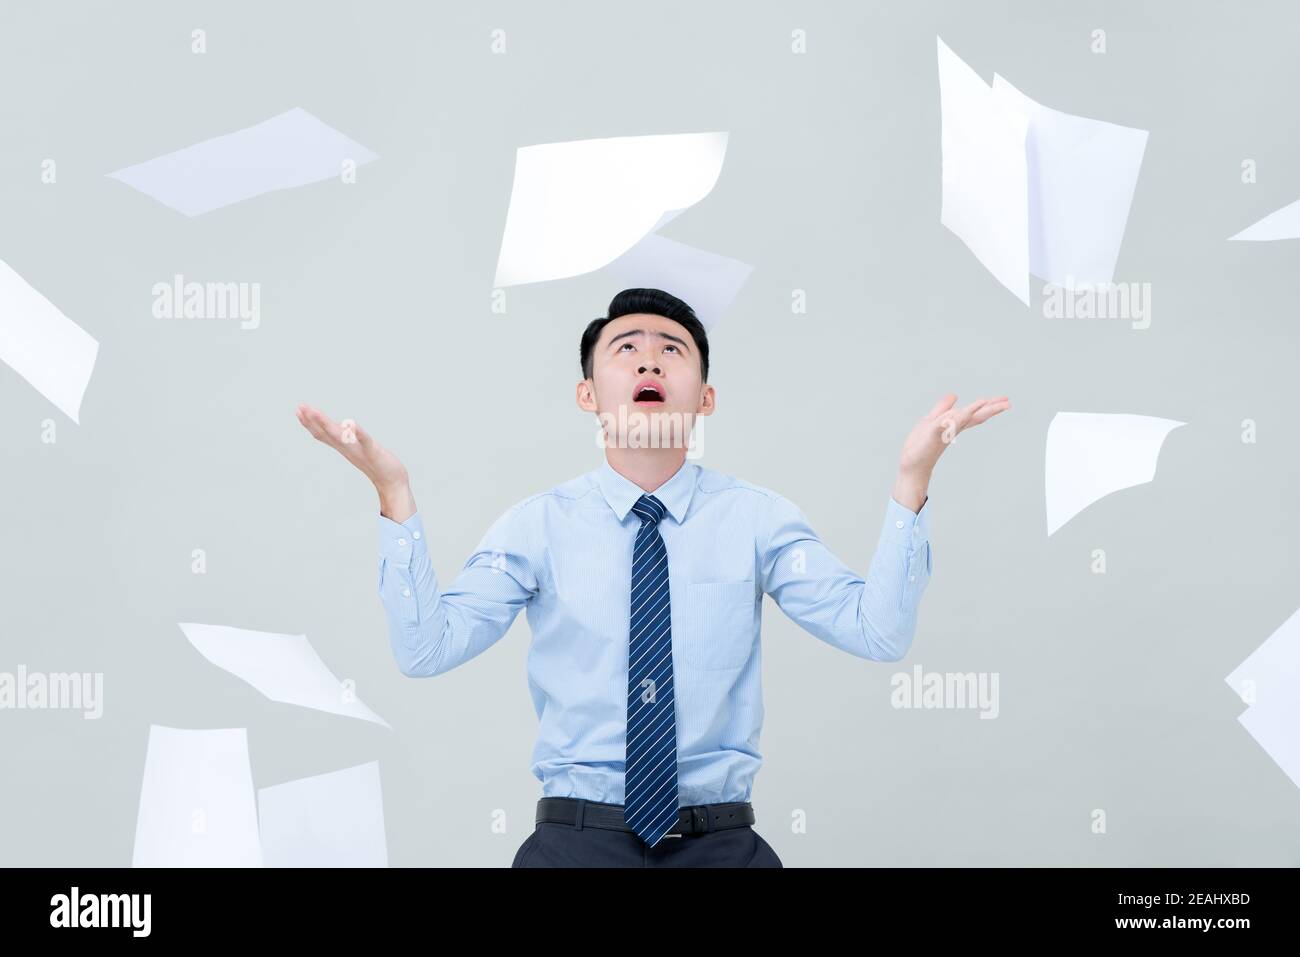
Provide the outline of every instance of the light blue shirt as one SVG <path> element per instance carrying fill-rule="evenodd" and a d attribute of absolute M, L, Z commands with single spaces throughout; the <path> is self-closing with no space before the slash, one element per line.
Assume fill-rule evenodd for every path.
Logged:
<path fill-rule="evenodd" d="M 490 527 L 453 582 L 441 591 L 427 551 L 427 535 L 419 512 L 401 524 L 379 515 L 379 593 L 386 612 L 391 647 L 402 673 L 414 677 L 436 676 L 474 658 L 501 638 L 523 609 L 533 633 L 527 659 L 528 684 L 540 725 L 530 769 L 543 785 L 543 795 L 623 804 L 632 551 L 640 520 L 630 508 L 645 491 L 604 463 L 593 471 L 513 505 Z M 876 550 L 865 578 L 852 571 L 823 544 L 800 509 L 780 494 L 688 461 L 653 493 L 668 510 L 659 527 L 668 557 L 680 806 L 750 800 L 753 779 L 762 762 L 759 741 L 763 718 L 760 627 L 764 593 L 771 596 L 786 615 L 814 636 L 859 658 L 896 662 L 907 653 L 916 629 L 918 604 L 932 572 L 927 498 L 918 514 L 889 497 Z"/>

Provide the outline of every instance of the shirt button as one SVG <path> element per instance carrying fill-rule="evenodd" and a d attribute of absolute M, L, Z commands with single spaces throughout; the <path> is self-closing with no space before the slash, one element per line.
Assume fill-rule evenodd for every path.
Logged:
<path fill-rule="evenodd" d="M 909 578 L 909 582 L 915 582 L 915 575 L 910 575 Z"/>
<path fill-rule="evenodd" d="M 399 538 L 396 543 L 400 546 L 405 546 L 407 543 L 405 538 Z"/>
<path fill-rule="evenodd" d="M 403 588 L 402 595 L 409 598 L 411 596 L 411 592 L 409 588 Z"/>
<path fill-rule="evenodd" d="M 417 540 L 421 539 L 421 534 L 418 530 L 413 533 L 413 538 Z"/>
<path fill-rule="evenodd" d="M 896 527 L 900 529 L 904 527 L 904 522 L 901 520 L 896 520 Z"/>

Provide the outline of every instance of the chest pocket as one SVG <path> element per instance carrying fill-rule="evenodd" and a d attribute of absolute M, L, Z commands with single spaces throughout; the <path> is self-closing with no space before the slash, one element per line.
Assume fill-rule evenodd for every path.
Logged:
<path fill-rule="evenodd" d="M 731 582 L 690 583 L 685 586 L 684 620 L 687 630 L 687 663 L 702 670 L 719 670 L 740 668 L 748 659 L 754 639 L 755 586 L 752 580 Z"/>

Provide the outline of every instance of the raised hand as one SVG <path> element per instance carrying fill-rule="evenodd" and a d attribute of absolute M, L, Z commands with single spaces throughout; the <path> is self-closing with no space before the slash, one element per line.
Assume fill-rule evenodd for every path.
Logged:
<path fill-rule="evenodd" d="M 957 395 L 950 393 L 939 400 L 935 405 L 914 427 L 905 440 L 900 458 L 898 479 L 895 488 L 895 499 L 915 511 L 925 502 L 929 482 L 934 466 L 942 454 L 965 429 L 981 424 L 1001 412 L 1010 408 L 1010 400 L 1006 396 L 982 399 L 962 408 L 955 408 Z"/>
<path fill-rule="evenodd" d="M 335 449 L 364 474 L 374 485 L 380 497 L 381 513 L 395 521 L 402 522 L 416 511 L 413 496 L 410 491 L 408 471 L 395 454 L 377 442 L 359 425 L 349 419 L 336 423 L 319 410 L 305 404 L 299 404 L 296 411 L 298 420 L 315 438 Z"/>

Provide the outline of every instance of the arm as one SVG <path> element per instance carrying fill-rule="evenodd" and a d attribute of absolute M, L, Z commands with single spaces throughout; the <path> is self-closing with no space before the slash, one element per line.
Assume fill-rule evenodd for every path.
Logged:
<path fill-rule="evenodd" d="M 504 636 L 519 613 L 539 588 L 531 562 L 526 517 L 517 506 L 500 517 L 487 532 L 454 581 L 441 591 L 427 551 L 427 538 L 419 512 L 399 524 L 381 514 L 378 518 L 379 556 L 379 594 L 385 610 L 391 649 L 402 673 L 413 678 L 439 675 L 478 655 Z"/>
<path fill-rule="evenodd" d="M 441 592 L 428 555 L 426 534 L 411 491 L 407 471 L 398 458 L 349 418 L 337 423 L 316 409 L 303 403 L 296 408 L 299 421 L 315 438 L 335 449 L 371 481 L 379 496 L 379 592 L 388 621 L 390 644 L 401 671 L 410 676 L 437 675 L 479 654 L 505 634 L 518 612 L 538 589 L 529 559 L 537 536 L 530 536 L 520 507 L 510 509 L 494 523 L 451 586 Z"/>
<path fill-rule="evenodd" d="M 961 409 L 955 408 L 956 394 L 949 393 L 939 400 L 906 436 L 899 462 L 899 469 L 875 552 L 864 581 L 825 548 L 801 511 L 782 497 L 773 495 L 760 536 L 759 567 L 764 589 L 791 618 L 815 636 L 862 658 L 897 662 L 908 652 L 915 633 L 918 603 L 932 573 L 929 533 L 928 488 L 935 464 L 960 432 L 983 423 L 1011 406 L 1007 396 L 979 400 Z"/>
<path fill-rule="evenodd" d="M 865 579 L 857 575 L 825 546 L 800 509 L 783 497 L 775 494 L 769 502 L 760 545 L 759 570 L 763 587 L 786 615 L 814 636 L 856 656 L 872 660 L 898 661 L 906 654 L 915 635 L 918 604 L 931 575 L 928 498 L 917 513 L 890 497 L 878 542 Z"/>

